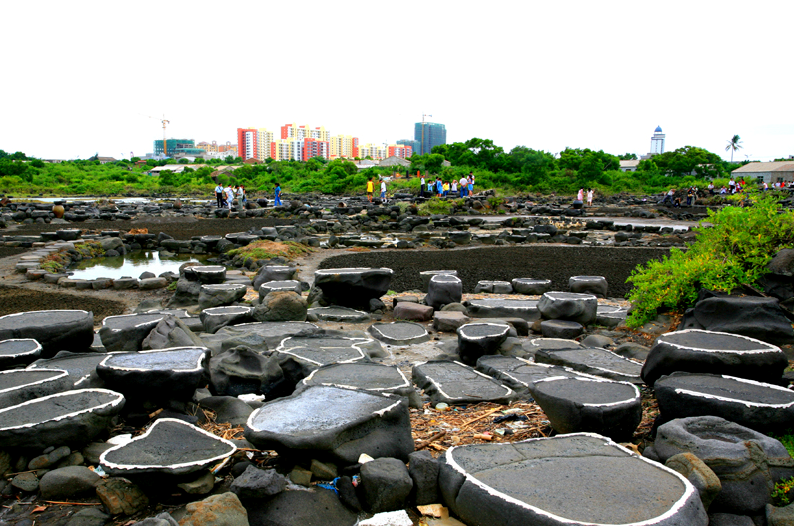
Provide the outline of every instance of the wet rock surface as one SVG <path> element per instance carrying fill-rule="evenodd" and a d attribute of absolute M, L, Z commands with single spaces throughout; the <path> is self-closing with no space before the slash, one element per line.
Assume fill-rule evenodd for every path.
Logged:
<path fill-rule="evenodd" d="M 515 395 L 514 391 L 491 378 L 460 362 L 448 361 L 435 361 L 415 365 L 412 370 L 412 377 L 415 384 L 425 390 L 425 394 L 429 396 L 432 404 L 445 403 L 450 405 L 472 403 L 484 401 L 499 403 L 506 403 L 513 399 Z"/>
<path fill-rule="evenodd" d="M 536 362 L 568 367 L 576 371 L 618 381 L 626 381 L 636 384 L 644 383 L 640 376 L 641 364 L 622 357 L 605 349 L 593 348 L 582 348 L 580 349 L 543 349 L 536 352 L 535 357 Z"/>

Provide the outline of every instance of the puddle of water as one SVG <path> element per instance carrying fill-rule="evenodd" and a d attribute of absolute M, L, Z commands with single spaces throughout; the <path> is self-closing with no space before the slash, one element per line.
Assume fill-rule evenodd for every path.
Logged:
<path fill-rule="evenodd" d="M 100 277 L 115 279 L 125 276 L 137 278 L 144 272 L 151 272 L 158 276 L 162 273 L 170 271 L 178 273 L 179 267 L 186 262 L 192 261 L 204 263 L 208 256 L 204 255 L 178 255 L 161 259 L 160 253 L 156 251 L 136 251 L 125 256 L 89 259 L 81 261 L 73 271 L 72 279 L 92 280 Z"/>

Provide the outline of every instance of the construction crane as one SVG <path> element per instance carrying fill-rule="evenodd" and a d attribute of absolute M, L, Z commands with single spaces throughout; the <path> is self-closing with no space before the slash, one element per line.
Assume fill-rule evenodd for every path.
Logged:
<path fill-rule="evenodd" d="M 166 129 L 166 125 L 171 123 L 170 122 L 170 121 L 165 119 L 163 114 L 163 119 L 161 119 L 161 120 L 163 127 L 163 135 L 164 139 L 163 144 L 164 157 L 168 156 L 167 155 L 167 148 Z"/>

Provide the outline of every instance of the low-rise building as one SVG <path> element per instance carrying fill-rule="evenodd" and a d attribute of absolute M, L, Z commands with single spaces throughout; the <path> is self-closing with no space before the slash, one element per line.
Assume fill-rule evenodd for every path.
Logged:
<path fill-rule="evenodd" d="M 790 161 L 764 162 L 751 162 L 731 172 L 732 177 L 737 180 L 743 178 L 751 177 L 760 179 L 766 183 L 783 182 L 790 182 L 794 181 L 794 160 Z"/>

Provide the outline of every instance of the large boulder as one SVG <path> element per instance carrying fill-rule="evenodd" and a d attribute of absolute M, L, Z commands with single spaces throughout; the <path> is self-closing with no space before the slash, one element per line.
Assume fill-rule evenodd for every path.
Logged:
<path fill-rule="evenodd" d="M 388 323 L 374 323 L 368 328 L 368 332 L 375 338 L 385 343 L 392 345 L 404 346 L 414 344 L 422 343 L 430 340 L 430 336 L 425 328 L 421 324 L 403 321 Z"/>
<path fill-rule="evenodd" d="M 605 349 L 595 348 L 564 349 L 540 349 L 535 354 L 535 362 L 567 367 L 576 371 L 612 380 L 629 382 L 635 384 L 642 384 L 640 376 L 641 368 L 640 364 L 625 358 Z"/>
<path fill-rule="evenodd" d="M 572 434 L 513 443 L 495 443 L 453 447 L 447 450 L 439 477 L 439 485 L 444 503 L 466 524 L 570 526 L 601 524 L 672 526 L 707 526 L 708 519 L 696 490 L 684 477 L 663 465 L 643 459 L 604 437 L 588 434 Z"/>
<path fill-rule="evenodd" d="M 458 353 L 463 363 L 472 366 L 476 365 L 478 359 L 482 356 L 496 354 L 500 347 L 506 339 L 510 330 L 510 326 L 506 324 L 488 323 L 470 323 L 464 325 L 457 329 L 458 341 Z"/>
<path fill-rule="evenodd" d="M 73 381 L 70 379 L 67 371 L 58 369 L 40 369 L 19 369 L 0 372 L 0 408 L 9 407 L 30 400 L 71 389 Z"/>
<path fill-rule="evenodd" d="M 414 365 L 412 369 L 412 379 L 417 386 L 425 391 L 425 395 L 429 396 L 432 404 L 443 403 L 455 405 L 484 402 L 507 404 L 514 399 L 515 393 L 512 389 L 460 362 L 446 361 L 431 361 Z"/>
<path fill-rule="evenodd" d="M 208 333 L 214 333 L 225 326 L 246 323 L 253 321 L 252 313 L 253 308 L 245 306 L 225 306 L 202 310 L 200 314 L 200 318 L 204 331 Z"/>
<path fill-rule="evenodd" d="M 580 377 L 553 377 L 539 380 L 530 387 L 530 391 L 548 418 L 553 428 L 559 433 L 593 432 L 620 441 L 629 441 L 642 419 L 642 409 L 639 389 L 631 383 L 597 380 Z"/>
<path fill-rule="evenodd" d="M 494 299 L 478 299 L 464 302 L 464 304 L 467 309 L 469 316 L 479 318 L 519 318 L 531 322 L 539 319 L 541 314 L 538 308 L 538 301 L 534 300 Z"/>
<path fill-rule="evenodd" d="M 668 376 L 664 376 L 655 382 L 654 388 L 660 411 L 661 418 L 666 421 L 678 418 L 698 416 L 718 416 L 756 430 L 764 432 L 776 431 L 781 432 L 787 430 L 794 421 L 794 391 L 778 386 L 729 376 L 695 373 L 676 372 Z"/>
<path fill-rule="evenodd" d="M 138 475 L 146 473 L 154 473 L 170 475 L 183 475 L 203 470 L 220 462 L 233 454 L 237 448 L 233 443 L 195 426 L 178 419 L 162 418 L 155 421 L 144 434 L 140 435 L 125 443 L 106 450 L 100 456 L 100 465 L 107 473 L 121 475 Z"/>
<path fill-rule="evenodd" d="M 355 464 L 363 452 L 374 458 L 394 457 L 406 462 L 414 448 L 407 404 L 398 398 L 378 395 L 361 391 L 322 386 L 314 386 L 293 395 L 268 402 L 251 414 L 245 427 L 245 436 L 248 441 L 262 449 L 273 449 L 288 456 L 300 455 L 341 464 Z"/>
<path fill-rule="evenodd" d="M 269 499 L 247 499 L 245 502 L 250 524 L 254 526 L 292 526 L 296 525 L 305 526 L 354 526 L 359 524 L 357 514 L 344 506 L 335 492 L 319 488 L 314 488 L 309 490 L 290 490 L 282 492 Z"/>
<path fill-rule="evenodd" d="M 252 313 L 252 317 L 255 321 L 264 322 L 287 321 L 305 321 L 307 317 L 308 305 L 305 299 L 299 294 L 293 291 L 275 291 L 266 295 L 260 304 L 255 307 Z"/>
<path fill-rule="evenodd" d="M 650 386 L 660 377 L 678 371 L 698 373 L 725 374 L 770 383 L 778 383 L 789 362 L 784 352 L 776 346 L 759 340 L 739 335 L 695 329 L 688 329 L 664 334 L 658 337 L 642 368 L 642 378 Z"/>
<path fill-rule="evenodd" d="M 546 292 L 537 303 L 537 307 L 544 319 L 557 319 L 576 322 L 584 325 L 588 325 L 594 322 L 597 316 L 597 297 L 591 294 L 587 294 L 560 292 Z"/>
<path fill-rule="evenodd" d="M 71 389 L 100 388 L 106 387 L 103 381 L 96 372 L 97 365 L 109 355 L 105 353 L 71 353 L 67 351 L 61 351 L 55 357 L 48 359 L 41 359 L 28 366 L 28 370 L 49 369 L 59 369 L 67 371 L 72 386 Z"/>
<path fill-rule="evenodd" d="M 241 300 L 245 296 L 247 289 L 247 285 L 240 283 L 224 283 L 220 284 L 210 284 L 201 286 L 198 300 L 199 308 L 204 309 L 229 305 Z"/>
<path fill-rule="evenodd" d="M 176 290 L 165 306 L 171 308 L 185 307 L 198 305 L 201 288 L 202 284 L 197 279 L 189 279 L 186 277 L 180 277 L 177 281 Z"/>
<path fill-rule="evenodd" d="M 108 352 L 137 352 L 141 350 L 143 342 L 149 334 L 167 315 L 160 313 L 143 313 L 137 314 L 110 316 L 105 318 L 99 331 L 99 335 L 103 345 Z"/>
<path fill-rule="evenodd" d="M 266 395 L 278 392 L 285 388 L 284 384 L 285 378 L 276 356 L 260 354 L 244 346 L 240 346 L 221 353 L 211 358 L 209 363 L 210 383 L 210 388 L 212 392 L 218 395 L 238 396 L 242 394 L 262 394 Z"/>
<path fill-rule="evenodd" d="M 463 287 L 462 282 L 457 276 L 448 274 L 440 274 L 432 276 L 427 289 L 427 294 L 425 298 L 425 303 L 437 310 L 443 306 L 452 303 L 458 303 L 462 300 Z"/>
<path fill-rule="evenodd" d="M 742 335 L 773 344 L 785 344 L 794 342 L 794 330 L 791 323 L 780 306 L 777 298 L 752 297 L 715 296 L 698 301 L 692 309 L 688 309 L 682 319 L 679 329 L 701 329 Z"/>
<path fill-rule="evenodd" d="M 314 286 L 322 291 L 322 296 L 331 304 L 370 310 L 370 300 L 379 298 L 388 292 L 393 270 L 386 268 L 340 268 L 316 270 L 315 275 Z"/>
<path fill-rule="evenodd" d="M 46 310 L 16 313 L 0 317 L 0 340 L 23 338 L 35 339 L 42 346 L 41 357 L 48 358 L 63 350 L 73 352 L 87 351 L 93 342 L 93 313 L 82 310 Z"/>
<path fill-rule="evenodd" d="M 789 248 L 780 250 L 767 265 L 768 273 L 763 276 L 762 281 L 765 293 L 779 299 L 781 301 L 791 300 L 794 296 L 794 249 Z"/>
<path fill-rule="evenodd" d="M 397 366 L 389 366 L 372 363 L 338 363 L 323 366 L 313 371 L 299 383 L 296 391 L 301 391 L 313 386 L 322 385 L 343 388 L 352 388 L 364 391 L 383 394 L 387 393 L 412 398 L 417 396 L 413 386 L 402 371 Z"/>
<path fill-rule="evenodd" d="M 141 343 L 141 350 L 164 349 L 178 347 L 203 347 L 203 342 L 182 320 L 172 315 L 167 315 L 156 325 Z"/>
<path fill-rule="evenodd" d="M 393 458 L 379 458 L 362 465 L 360 475 L 360 493 L 365 509 L 371 513 L 377 513 L 400 510 L 406 508 L 406 501 L 413 487 L 413 483 L 405 464 L 400 460 Z"/>
<path fill-rule="evenodd" d="M 779 441 L 740 425 L 714 416 L 677 419 L 662 425 L 658 428 L 655 441 L 650 451 L 644 453 L 663 462 L 680 453 L 691 453 L 704 462 L 720 479 L 722 489 L 710 506 L 709 511 L 744 515 L 762 515 L 775 484 L 780 478 L 788 478 L 794 475 L 791 456 Z"/>
<path fill-rule="evenodd" d="M 258 290 L 262 284 L 272 281 L 278 281 L 293 280 L 295 277 L 298 269 L 295 267 L 279 265 L 267 265 L 260 268 L 253 282 L 253 286 L 254 290 Z"/>
<path fill-rule="evenodd" d="M 608 285 L 606 278 L 602 276 L 573 276 L 569 278 L 569 288 L 571 292 L 576 293 L 591 294 L 601 298 L 607 297 Z"/>
<path fill-rule="evenodd" d="M 54 394 L 31 400 L 0 410 L 0 442 L 6 447 L 20 447 L 40 450 L 52 445 L 82 445 L 89 442 L 108 426 L 112 417 L 119 413 L 123 407 L 125 400 L 122 394 L 104 389 L 79 389 Z"/>
<path fill-rule="evenodd" d="M 529 396 L 530 389 L 537 381 L 554 377 L 565 377 L 570 378 L 582 376 L 568 368 L 533 362 L 525 359 L 511 356 L 495 355 L 485 355 L 478 359 L 476 369 L 481 372 L 490 376 L 522 396 Z"/>
<path fill-rule="evenodd" d="M 42 346 L 34 339 L 26 338 L 20 339 L 9 339 L 0 341 L 0 371 L 5 370 L 18 365 L 27 365 L 38 359 L 42 351 Z"/>

